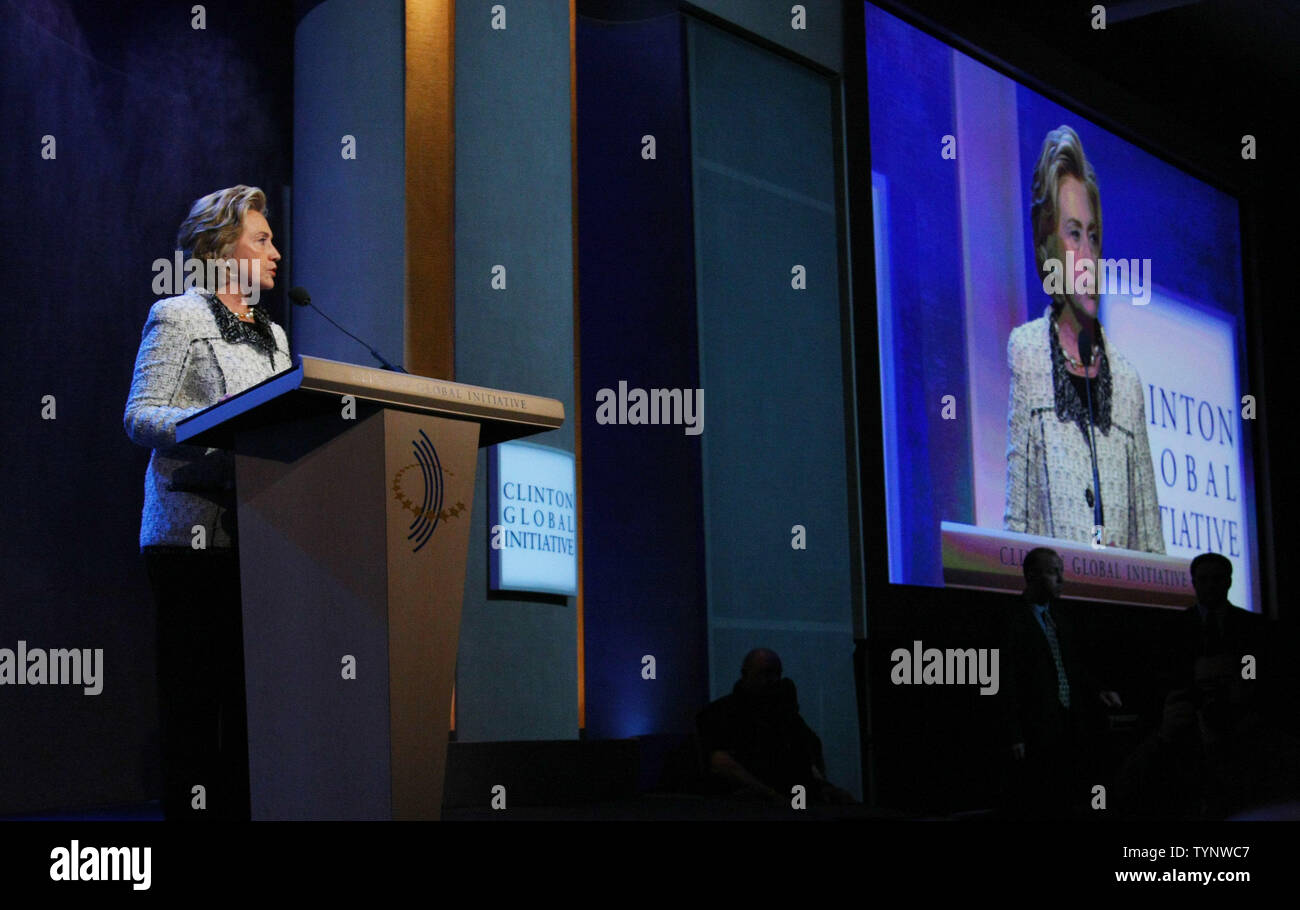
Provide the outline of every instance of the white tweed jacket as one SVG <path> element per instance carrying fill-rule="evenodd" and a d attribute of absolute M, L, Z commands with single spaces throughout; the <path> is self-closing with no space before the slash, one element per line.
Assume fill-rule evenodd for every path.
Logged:
<path fill-rule="evenodd" d="M 124 427 L 131 441 L 153 449 L 145 477 L 140 546 L 193 546 L 196 526 L 203 526 L 207 548 L 230 548 L 234 543 L 234 462 L 231 453 L 217 449 L 175 444 L 176 423 L 291 366 L 287 338 L 281 326 L 266 318 L 275 346 L 268 351 L 242 338 L 233 315 L 227 320 L 197 288 L 185 294 L 155 302 L 145 324 L 124 416 Z"/>
<path fill-rule="evenodd" d="M 1087 498 L 1093 484 L 1088 440 L 1074 419 L 1061 419 L 1062 376 L 1055 375 L 1049 314 L 1013 329 L 1008 342 L 1008 359 L 1011 375 L 1008 427 L 1005 526 L 1008 530 L 1087 543 L 1092 540 L 1093 510 Z M 1139 375 L 1130 362 L 1110 346 L 1103 329 L 1101 336 L 1109 382 L 1109 422 L 1098 419 L 1095 438 L 1104 517 L 1102 540 L 1108 545 L 1155 553 L 1165 553 L 1154 471 L 1146 427 L 1144 390 Z"/>

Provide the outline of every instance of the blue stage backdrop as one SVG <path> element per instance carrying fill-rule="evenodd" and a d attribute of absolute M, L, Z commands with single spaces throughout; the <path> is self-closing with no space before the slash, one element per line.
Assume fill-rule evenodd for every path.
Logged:
<path fill-rule="evenodd" d="M 706 701 L 731 691 L 744 652 L 759 645 L 777 648 L 800 688 L 802 711 L 824 739 L 832 775 L 851 790 L 859 787 L 858 739 L 851 659 L 855 597 L 850 569 L 858 549 L 846 461 L 835 145 L 836 81 L 752 43 L 681 14 L 672 3 L 638 4 L 637 18 L 608 4 L 587 3 L 578 30 L 579 240 L 587 733 L 593 737 L 687 732 Z M 703 423 L 697 427 L 600 423 L 597 395 L 627 389 L 703 390 Z M 783 43 L 800 54 L 835 47 L 839 24 L 833 17 Z M 791 548 L 791 526 L 803 522 L 818 542 L 804 551 Z M 807 266 L 811 291 L 791 289 L 792 262 Z M 777 33 L 748 5 L 743 26 Z M 718 3 L 713 13 L 741 18 L 735 4 Z M 655 678 L 643 678 L 646 657 L 654 657 Z"/>
<path fill-rule="evenodd" d="M 573 260 L 569 46 L 569 16 L 566 4 L 520 4 L 509 7 L 507 29 L 490 29 L 492 2 L 464 0 L 456 4 L 455 308 L 457 381 L 557 398 L 565 404 L 565 426 L 530 438 L 530 442 L 573 452 L 575 438 Z M 460 741 L 545 740 L 572 739 L 578 737 L 577 623 L 575 598 L 530 599 L 519 594 L 489 594 L 486 453 L 480 452 L 472 517 L 457 672 L 457 736 Z M 493 290 L 490 279 L 497 265 L 506 267 L 506 287 Z"/>
<path fill-rule="evenodd" d="M 629 23 L 579 16 L 577 38 L 581 401 L 587 735 L 600 738 L 687 731 L 708 697 L 699 438 L 675 426 L 600 425 L 596 421 L 597 391 L 607 387 L 696 389 L 699 385 L 684 54 L 681 17 L 670 9 L 668 14 Z M 642 679 L 642 658 L 650 654 L 656 658 L 656 680 Z M 642 158 L 642 136 L 656 138 L 656 159 Z"/>

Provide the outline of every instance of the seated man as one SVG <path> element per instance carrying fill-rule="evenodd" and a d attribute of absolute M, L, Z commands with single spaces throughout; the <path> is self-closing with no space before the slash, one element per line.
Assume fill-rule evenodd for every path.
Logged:
<path fill-rule="evenodd" d="M 1300 742 L 1287 730 L 1285 719 L 1295 714 L 1278 679 L 1287 672 L 1272 641 L 1279 631 L 1261 616 L 1236 607 L 1227 600 L 1232 581 L 1232 562 L 1221 554 L 1210 552 L 1196 556 L 1189 567 L 1197 602 L 1179 615 L 1169 635 L 1163 669 L 1167 694 L 1159 727 L 1128 759 L 1121 775 L 1119 803 L 1131 815 L 1147 817 L 1220 818 L 1273 801 L 1295 799 L 1300 782 L 1295 759 Z"/>
<path fill-rule="evenodd" d="M 1300 798 L 1300 741 L 1276 725 L 1268 715 L 1254 680 L 1242 679 L 1239 661 L 1229 653 L 1194 658 L 1191 686 L 1168 693 L 1160 726 L 1127 760 L 1120 775 L 1116 805 L 1131 816 L 1189 819 L 1222 818 L 1257 807 L 1284 804 Z"/>
<path fill-rule="evenodd" d="M 739 680 L 731 693 L 708 705 L 697 717 L 697 727 L 711 778 L 730 793 L 761 798 L 778 805 L 789 805 L 794 785 L 803 785 L 810 803 L 854 803 L 852 795 L 826 781 L 821 741 L 800 716 L 793 682 L 783 678 L 780 657 L 769 649 L 756 649 L 745 655 Z"/>

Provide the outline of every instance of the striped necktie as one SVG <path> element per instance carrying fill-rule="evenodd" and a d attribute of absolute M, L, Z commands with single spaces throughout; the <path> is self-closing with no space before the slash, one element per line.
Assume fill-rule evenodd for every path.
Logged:
<path fill-rule="evenodd" d="M 1043 612 L 1043 626 L 1055 665 L 1058 679 L 1058 697 L 1062 706 L 1068 709 L 1070 705 L 1070 695 L 1068 682 L 1060 651 L 1055 625 L 1049 609 L 1045 608 Z"/>

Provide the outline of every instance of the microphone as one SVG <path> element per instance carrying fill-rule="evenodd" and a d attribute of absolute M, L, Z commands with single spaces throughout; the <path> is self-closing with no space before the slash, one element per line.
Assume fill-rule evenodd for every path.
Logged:
<path fill-rule="evenodd" d="M 1090 331 L 1084 327 L 1078 334 L 1078 344 L 1080 359 L 1083 364 L 1089 423 L 1089 439 L 1093 480 L 1092 494 L 1090 503 L 1093 507 L 1094 515 L 1094 528 L 1104 526 L 1104 514 L 1100 491 L 1098 465 L 1095 444 L 1095 421 L 1091 393 L 1091 384 L 1088 374 L 1093 358 L 1093 342 Z"/>
<path fill-rule="evenodd" d="M 378 361 L 384 368 L 394 372 L 407 373 L 405 369 L 399 365 L 393 365 L 373 348 L 349 331 L 337 323 L 312 303 L 310 295 L 306 289 L 300 286 L 295 286 L 288 293 L 288 298 L 294 305 L 312 308 L 338 329 L 364 346 Z"/>

